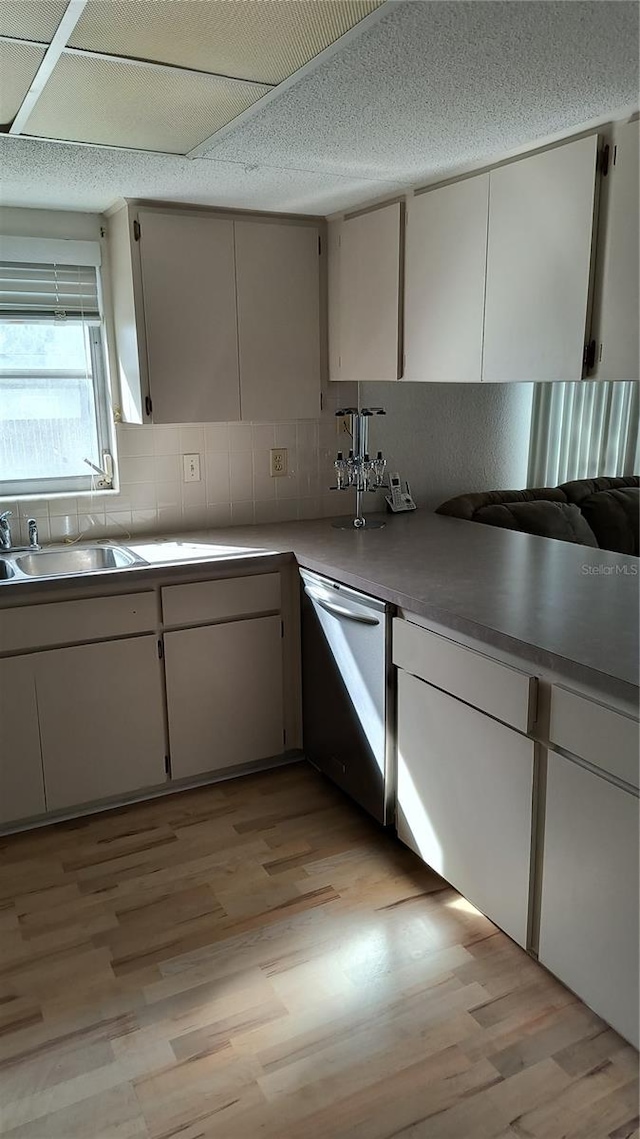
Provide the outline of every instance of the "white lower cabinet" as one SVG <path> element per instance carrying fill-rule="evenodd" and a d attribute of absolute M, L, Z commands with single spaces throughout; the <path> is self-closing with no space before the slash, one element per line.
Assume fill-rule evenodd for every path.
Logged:
<path fill-rule="evenodd" d="M 165 777 L 164 717 L 161 669 L 155 635 L 125 639 L 53 650 L 34 655 L 34 664 L 47 810 L 57 810 L 120 795 L 162 783 Z"/>
<path fill-rule="evenodd" d="M 31 656 L 0 659 L 0 824 L 41 814 L 46 810 L 42 767 L 35 683 Z"/>
<path fill-rule="evenodd" d="M 527 942 L 534 743 L 529 739 L 400 669 L 398 673 L 398 834 L 419 856 L 522 946 Z"/>
<path fill-rule="evenodd" d="M 539 955 L 539 960 L 636 1047 L 639 1043 L 639 876 L 638 867 L 640 811 L 638 797 L 574 762 L 552 751 L 548 758 L 548 764 Z"/>
<path fill-rule="evenodd" d="M 172 778 L 181 779 L 268 758 L 283 752 L 283 669 L 281 620 L 278 615 L 170 632 L 165 635 L 165 661 Z"/>

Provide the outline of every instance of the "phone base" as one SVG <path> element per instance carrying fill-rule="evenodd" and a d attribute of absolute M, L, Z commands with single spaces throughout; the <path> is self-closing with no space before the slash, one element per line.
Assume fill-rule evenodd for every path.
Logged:
<path fill-rule="evenodd" d="M 386 521 L 376 519 L 370 520 L 363 519 L 349 520 L 335 520 L 331 524 L 332 528 L 343 530 L 360 531 L 365 529 L 370 530 L 380 529 L 386 526 Z"/>

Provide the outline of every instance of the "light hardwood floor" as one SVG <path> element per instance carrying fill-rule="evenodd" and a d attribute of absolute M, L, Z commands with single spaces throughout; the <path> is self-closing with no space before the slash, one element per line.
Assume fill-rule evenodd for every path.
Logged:
<path fill-rule="evenodd" d="M 0 1132 L 14 1139 L 348 1139 L 606 1139 L 638 1136 L 638 1058 L 635 1051 L 391 836 L 387 836 L 311 769 L 302 764 L 0 840 Z"/>

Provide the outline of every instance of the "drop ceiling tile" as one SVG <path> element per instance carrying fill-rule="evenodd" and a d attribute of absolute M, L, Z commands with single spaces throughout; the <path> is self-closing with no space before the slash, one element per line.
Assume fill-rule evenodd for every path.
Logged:
<path fill-rule="evenodd" d="M 362 34 L 241 124 L 213 142 L 208 154 L 215 158 L 335 172 L 356 177 L 403 178 L 410 184 L 440 176 L 463 165 L 493 161 L 500 155 L 560 131 L 575 129 L 592 119 L 638 103 L 638 3 L 618 2 L 497 0 L 445 2 L 438 0 L 394 0 L 385 14 Z"/>
<path fill-rule="evenodd" d="M 168 63 L 276 85 L 311 59 L 381 4 L 383 0 L 222 0 L 194 2 L 175 0 L 171 3 L 148 0 L 90 0 L 68 42 L 74 47 Z"/>
<path fill-rule="evenodd" d="M 11 36 L 48 43 L 50 42 L 67 7 L 67 0 L 0 0 L 0 35 Z"/>
<path fill-rule="evenodd" d="M 374 182 L 312 172 L 250 167 L 241 164 L 193 160 L 180 156 L 90 148 L 0 135 L 0 197 L 4 206 L 104 211 L 120 198 L 159 200 L 244 209 L 323 215 L 356 206 L 364 200 L 395 193 L 400 187 L 394 182 Z"/>
<path fill-rule="evenodd" d="M 10 125 L 18 110 L 42 61 L 46 49 L 29 45 L 0 42 L 0 124 Z"/>
<path fill-rule="evenodd" d="M 63 54 L 25 126 L 24 133 L 62 140 L 96 143 L 174 153 L 185 153 L 210 134 L 226 124 L 267 92 L 269 88 L 259 85 L 167 69 L 148 68 L 141 65 Z"/>

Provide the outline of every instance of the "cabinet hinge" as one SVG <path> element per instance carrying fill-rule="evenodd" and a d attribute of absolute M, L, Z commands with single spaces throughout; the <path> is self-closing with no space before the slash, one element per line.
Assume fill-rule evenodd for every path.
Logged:
<path fill-rule="evenodd" d="M 165 754 L 164 760 L 165 772 L 168 777 L 170 774 L 170 765 L 169 756 Z"/>
<path fill-rule="evenodd" d="M 158 659 L 163 660 L 163 643 L 161 637 L 157 642 Z"/>
<path fill-rule="evenodd" d="M 610 145 L 606 143 L 601 152 L 601 173 L 604 178 L 608 175 L 610 162 Z"/>
<path fill-rule="evenodd" d="M 151 418 L 152 412 L 152 401 L 150 396 L 145 396 L 145 411 L 147 416 Z"/>
<path fill-rule="evenodd" d="M 592 370 L 595 364 L 596 356 L 596 349 L 597 345 L 595 340 L 591 340 L 585 347 L 583 357 L 583 366 L 584 370 L 588 371 Z"/>
<path fill-rule="evenodd" d="M 136 242 L 140 241 L 141 235 L 141 229 L 139 221 L 136 218 L 133 222 L 133 231 L 134 239 Z"/>

